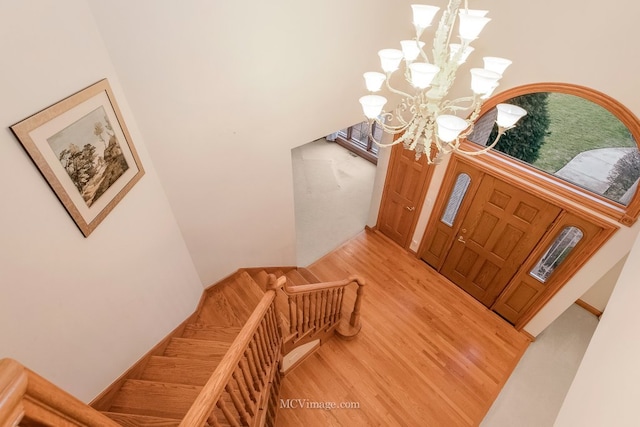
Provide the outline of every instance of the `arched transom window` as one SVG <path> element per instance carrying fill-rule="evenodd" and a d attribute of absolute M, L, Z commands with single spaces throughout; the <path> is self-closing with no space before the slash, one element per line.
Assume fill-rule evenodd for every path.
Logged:
<path fill-rule="evenodd" d="M 485 111 L 477 122 L 468 140 L 481 146 L 495 139 L 497 130 L 494 125 L 497 103 L 506 102 L 522 106 L 528 113 L 515 127 L 504 134 L 493 150 L 541 174 L 551 176 L 556 180 L 568 183 L 574 198 L 586 195 L 593 207 L 628 225 L 636 220 L 640 211 L 640 195 L 636 194 L 640 175 L 640 152 L 638 144 L 640 126 L 637 117 L 618 102 L 603 94 L 584 87 L 564 84 L 535 84 L 512 89 L 489 100 L 485 106 Z"/>

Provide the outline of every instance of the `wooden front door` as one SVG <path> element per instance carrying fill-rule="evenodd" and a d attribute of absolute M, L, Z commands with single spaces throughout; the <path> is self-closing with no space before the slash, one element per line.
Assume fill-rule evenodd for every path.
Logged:
<path fill-rule="evenodd" d="M 488 307 L 490 307 L 534 249 L 561 211 L 559 207 L 534 196 L 490 175 L 484 175 L 479 187 L 462 219 L 454 240 L 441 268 L 441 273 Z"/>
<path fill-rule="evenodd" d="M 433 169 L 427 165 L 424 155 L 419 160 L 415 160 L 415 152 L 411 150 L 406 150 L 399 144 L 393 148 L 388 169 L 378 222 L 378 229 L 385 235 L 406 249 L 410 246 L 411 240 Z"/>

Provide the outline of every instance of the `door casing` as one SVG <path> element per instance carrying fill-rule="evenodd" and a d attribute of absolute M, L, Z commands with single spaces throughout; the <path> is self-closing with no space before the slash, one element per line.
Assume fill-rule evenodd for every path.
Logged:
<path fill-rule="evenodd" d="M 376 228 L 385 235 L 405 249 L 409 249 L 411 242 L 433 172 L 433 166 L 427 165 L 425 155 L 416 161 L 414 151 L 405 149 L 401 144 L 396 144 L 392 150 L 386 177 Z"/>

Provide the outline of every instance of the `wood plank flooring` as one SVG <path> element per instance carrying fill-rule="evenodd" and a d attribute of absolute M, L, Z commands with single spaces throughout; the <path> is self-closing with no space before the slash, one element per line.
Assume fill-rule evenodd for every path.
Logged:
<path fill-rule="evenodd" d="M 352 274 L 360 274 L 367 282 L 362 310 L 362 331 L 351 341 L 332 338 L 283 380 L 280 403 L 288 403 L 289 408 L 280 406 L 277 425 L 282 427 L 371 426 L 475 426 L 479 424 L 529 344 L 526 337 L 413 255 L 409 254 L 376 232 L 365 231 L 312 265 L 309 269 L 323 281 L 340 280 Z M 320 402 L 357 403 L 358 409 L 316 409 Z M 344 307 L 347 316 L 351 313 L 354 290 L 352 288 Z"/>

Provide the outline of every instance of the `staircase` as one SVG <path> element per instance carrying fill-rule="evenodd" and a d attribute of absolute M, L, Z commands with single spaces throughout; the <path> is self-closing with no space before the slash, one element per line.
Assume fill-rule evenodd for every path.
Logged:
<path fill-rule="evenodd" d="M 283 374 L 283 356 L 300 346 L 312 342 L 322 343 L 336 333 L 348 339 L 358 332 L 360 304 L 364 282 L 356 277 L 342 281 L 322 283 L 309 271 L 302 267 L 242 269 L 206 291 L 195 313 L 96 400 L 91 404 L 98 412 L 65 394 L 68 399 L 61 409 L 51 402 L 45 404 L 52 411 L 30 415 L 23 406 L 21 418 L 39 425 L 63 425 L 51 413 L 55 412 L 65 420 L 65 425 L 184 427 L 203 425 L 208 426 L 275 425 L 279 389 Z M 17 383 L 27 382 L 22 402 L 33 400 L 28 387 L 29 375 L 35 375 L 14 361 L 4 362 L 8 367 L 7 372 L 21 372 L 13 376 L 5 374 L 7 386 L 3 389 L 3 371 L 0 363 L 0 426 L 8 425 L 17 410 L 4 403 L 18 400 L 2 398 L 15 388 Z M 341 317 L 346 286 L 353 283 L 359 284 L 350 323 Z M 82 422 L 68 424 L 71 412 L 83 413 Z"/>

